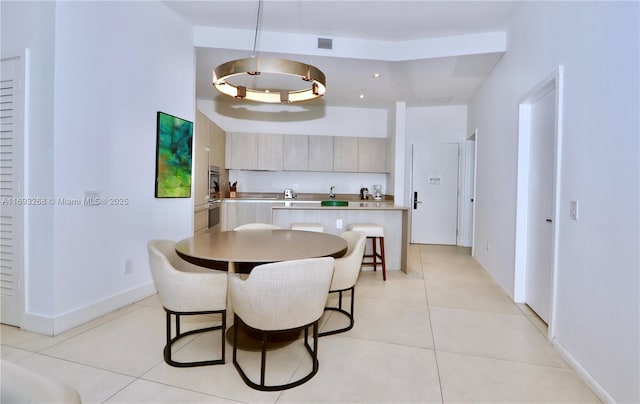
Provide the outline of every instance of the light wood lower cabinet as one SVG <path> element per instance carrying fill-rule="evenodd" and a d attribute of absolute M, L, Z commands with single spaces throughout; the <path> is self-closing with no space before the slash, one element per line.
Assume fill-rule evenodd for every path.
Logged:
<path fill-rule="evenodd" d="M 221 205 L 221 231 L 232 230 L 241 225 L 251 223 L 272 223 L 271 212 L 272 203 L 268 202 L 242 201 L 238 200 L 224 200 Z"/>

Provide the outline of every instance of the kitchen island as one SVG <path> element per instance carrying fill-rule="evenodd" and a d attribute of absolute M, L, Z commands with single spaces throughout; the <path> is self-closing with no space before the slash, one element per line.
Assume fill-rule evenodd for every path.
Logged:
<path fill-rule="evenodd" d="M 347 230 L 348 225 L 352 223 L 375 223 L 384 227 L 385 239 L 385 253 L 387 270 L 401 270 L 406 273 L 408 269 L 407 264 L 407 250 L 409 241 L 408 228 L 408 208 L 394 205 L 393 202 L 361 201 L 349 201 L 348 206 L 338 206 L 334 207 L 322 206 L 320 201 L 308 201 L 300 202 L 295 201 L 279 201 L 271 204 L 271 222 L 275 225 L 288 229 L 294 223 L 318 223 L 323 225 L 326 233 L 339 234 Z"/>

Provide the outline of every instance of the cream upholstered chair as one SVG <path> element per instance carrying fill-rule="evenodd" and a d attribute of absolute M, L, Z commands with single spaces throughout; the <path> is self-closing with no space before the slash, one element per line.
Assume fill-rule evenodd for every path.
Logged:
<path fill-rule="evenodd" d="M 330 288 L 330 293 L 338 293 L 338 307 L 325 307 L 325 310 L 340 312 L 349 318 L 350 324 L 346 327 L 319 333 L 319 336 L 323 336 L 335 334 L 347 331 L 353 328 L 354 322 L 354 303 L 355 285 L 360 273 L 361 264 L 365 250 L 366 238 L 366 234 L 356 231 L 346 231 L 339 235 L 347 241 L 347 251 L 343 257 L 335 259 L 335 266 L 334 273 Z M 350 310 L 346 311 L 342 306 L 343 292 L 351 291 L 351 297 Z"/>
<path fill-rule="evenodd" d="M 3 359 L 0 362 L 2 378 L 2 383 L 0 387 L 0 403 L 63 403 L 67 404 L 81 403 L 81 398 L 78 392 L 74 388 L 67 384 Z"/>
<path fill-rule="evenodd" d="M 269 230 L 269 229 L 273 230 L 282 229 L 279 227 L 271 224 L 261 223 L 250 223 L 242 225 L 241 225 L 235 228 L 234 227 L 234 231 L 250 230 L 258 230 L 262 229 L 265 230 Z"/>
<path fill-rule="evenodd" d="M 194 265 L 181 259 L 175 252 L 175 242 L 168 240 L 152 240 L 148 244 L 149 261 L 154 282 L 166 314 L 166 344 L 164 348 L 164 359 L 167 364 L 177 367 L 188 367 L 221 364 L 225 364 L 225 342 L 226 320 L 227 286 L 227 272 L 211 270 Z M 172 359 L 172 345 L 181 338 L 192 334 L 218 330 L 221 330 L 221 359 L 197 361 L 193 362 L 177 362 Z M 180 317 L 184 315 L 203 315 L 206 314 L 221 314 L 221 324 L 180 333 Z M 171 315 L 175 315 L 175 337 L 171 337 Z"/>
<path fill-rule="evenodd" d="M 319 223 L 294 223 L 292 224 L 291 225 L 291 230 L 306 231 L 318 232 L 323 233 L 325 229 L 323 225 Z"/>
<path fill-rule="evenodd" d="M 318 322 L 323 313 L 334 269 L 334 258 L 325 257 L 281 262 L 260 265 L 254 268 L 247 279 L 243 280 L 235 274 L 230 274 L 229 279 L 230 298 L 234 311 L 233 363 L 240 375 L 247 385 L 258 390 L 269 391 L 283 390 L 300 385 L 311 379 L 318 372 Z M 266 353 L 269 335 L 300 329 L 304 329 L 304 345 L 312 359 L 312 370 L 305 376 L 290 383 L 278 385 L 265 385 Z M 260 379 L 258 383 L 249 379 L 237 360 L 238 338 L 238 328 L 243 326 L 261 334 L 261 358 Z M 308 342 L 308 326 L 313 327 L 313 349 Z"/>

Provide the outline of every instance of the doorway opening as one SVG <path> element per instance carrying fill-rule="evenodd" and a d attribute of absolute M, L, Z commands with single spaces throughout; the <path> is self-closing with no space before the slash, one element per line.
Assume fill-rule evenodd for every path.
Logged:
<path fill-rule="evenodd" d="M 553 338 L 554 331 L 557 255 L 558 213 L 562 116 L 562 66 L 526 93 L 519 103 L 518 160 L 516 211 L 514 302 L 528 304 L 544 322 L 548 324 L 548 338 Z"/>

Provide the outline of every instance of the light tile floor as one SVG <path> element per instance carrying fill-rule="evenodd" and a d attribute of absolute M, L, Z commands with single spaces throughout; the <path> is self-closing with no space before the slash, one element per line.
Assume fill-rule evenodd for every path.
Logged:
<path fill-rule="evenodd" d="M 346 333 L 321 338 L 319 345 L 320 370 L 314 378 L 301 386 L 281 392 L 259 392 L 247 387 L 241 380 L 231 362 L 231 348 L 228 344 L 226 365 L 195 368 L 173 368 L 163 363 L 164 315 L 158 297 L 153 296 L 54 337 L 29 333 L 2 325 L 1 357 L 62 380 L 76 387 L 85 403 L 188 403 L 192 402 L 289 403 L 333 402 L 340 403 L 459 403 L 463 402 L 542 403 L 562 402 L 573 403 L 601 402 L 560 358 L 546 338 L 546 327 L 527 306 L 514 304 L 469 254 L 469 249 L 440 246 L 413 245 L 409 248 L 409 272 L 388 271 L 388 280 L 383 283 L 380 272 L 362 271 L 356 289 L 356 320 L 354 328 Z M 282 382 L 301 375 L 311 366 L 300 343 L 268 353 L 270 382 Z M 177 360 L 185 360 L 218 351 L 219 337 L 208 334 L 187 340 L 174 355 Z M 338 313 L 323 317 L 322 327 L 337 327 L 344 321 Z M 255 352 L 241 352 L 240 359 L 249 368 L 258 364 Z"/>

